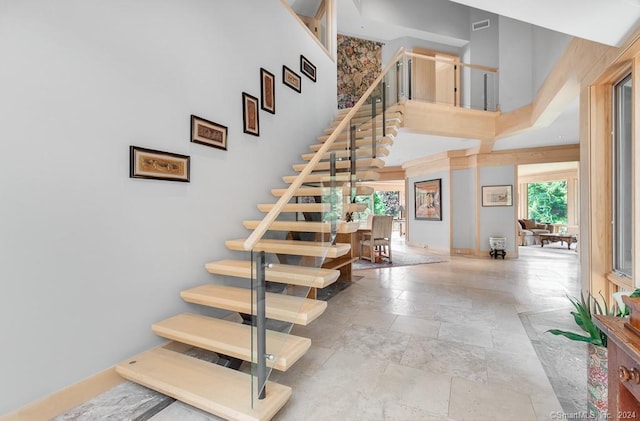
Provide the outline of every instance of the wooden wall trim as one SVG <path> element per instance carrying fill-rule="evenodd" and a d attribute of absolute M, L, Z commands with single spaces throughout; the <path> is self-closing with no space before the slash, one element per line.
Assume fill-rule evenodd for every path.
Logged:
<path fill-rule="evenodd" d="M 405 180 L 405 169 L 401 166 L 391 166 L 387 167 L 380 168 L 375 170 L 376 173 L 380 174 L 378 181 L 388 181 Z"/>
<path fill-rule="evenodd" d="M 434 103 L 424 102 L 413 100 L 409 100 L 404 103 L 403 127 L 422 133 L 427 134 L 474 139 L 494 139 L 496 130 L 496 123 L 499 113 L 469 109 Z"/>

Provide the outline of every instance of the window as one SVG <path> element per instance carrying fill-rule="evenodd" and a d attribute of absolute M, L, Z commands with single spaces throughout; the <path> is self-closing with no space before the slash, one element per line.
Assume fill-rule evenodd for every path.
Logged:
<path fill-rule="evenodd" d="M 632 209 L 632 187 L 633 183 L 632 172 L 632 86 L 631 75 L 629 74 L 614 86 L 614 126 L 613 149 L 613 268 L 615 272 L 630 277 L 632 276 L 632 234 L 633 230 Z"/>
<path fill-rule="evenodd" d="M 528 183 L 528 217 L 537 221 L 554 224 L 567 224 L 567 180 L 560 181 L 533 183 Z"/>

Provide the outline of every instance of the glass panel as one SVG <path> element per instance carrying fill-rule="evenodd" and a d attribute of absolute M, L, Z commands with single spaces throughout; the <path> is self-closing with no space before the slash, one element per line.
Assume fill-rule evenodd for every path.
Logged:
<path fill-rule="evenodd" d="M 615 131 L 613 153 L 614 206 L 613 213 L 614 218 L 613 231 L 613 267 L 615 271 L 627 276 L 632 277 L 632 234 L 633 230 L 632 209 L 632 188 L 633 184 L 632 169 L 632 87 L 631 74 L 615 85 Z"/>
<path fill-rule="evenodd" d="M 417 55 L 413 54 L 407 64 L 407 73 L 408 83 L 406 87 L 408 91 L 408 99 L 490 111 L 496 111 L 498 107 L 498 87 L 497 72 L 487 68 L 469 65 L 447 58 Z"/>

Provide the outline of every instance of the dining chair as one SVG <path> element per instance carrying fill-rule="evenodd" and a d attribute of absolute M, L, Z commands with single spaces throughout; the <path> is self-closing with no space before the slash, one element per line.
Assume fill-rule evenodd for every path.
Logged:
<path fill-rule="evenodd" d="M 393 217 L 389 215 L 374 215 L 371 222 L 371 231 L 363 233 L 363 238 L 360 242 L 360 255 L 361 259 L 369 260 L 372 262 L 376 262 L 375 255 L 377 251 L 380 257 L 386 257 L 391 264 L 392 262 L 391 240 L 393 221 Z M 369 249 L 369 256 L 365 255 L 364 250 L 367 246 Z"/>

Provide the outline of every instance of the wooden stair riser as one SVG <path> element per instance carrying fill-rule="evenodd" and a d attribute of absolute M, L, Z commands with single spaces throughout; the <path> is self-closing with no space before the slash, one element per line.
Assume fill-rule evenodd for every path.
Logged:
<path fill-rule="evenodd" d="M 228 420 L 241 421 L 266 421 L 271 419 L 284 405 L 291 396 L 291 388 L 270 381 L 266 383 L 267 397 L 262 400 L 255 399 L 252 406 L 252 377 L 248 374 L 216 365 L 172 351 L 160 347 L 136 356 L 117 365 L 116 372 L 125 378 L 200 409 Z"/>
<path fill-rule="evenodd" d="M 218 285 L 204 285 L 183 291 L 180 296 L 187 302 L 246 314 L 255 314 L 256 305 L 252 295 L 252 290 Z M 323 313 L 327 305 L 325 301 L 314 300 L 283 294 L 266 293 L 266 318 L 302 325 L 309 324 Z"/>
<path fill-rule="evenodd" d="M 254 248 L 255 252 L 263 251 L 270 253 L 276 253 L 290 255 L 317 257 L 329 257 L 333 258 L 341 256 L 347 253 L 350 249 L 351 245 L 338 243 L 334 245 L 318 242 L 287 240 L 273 240 L 263 239 L 258 242 Z M 245 251 L 244 246 L 245 239 L 239 239 L 235 240 L 230 240 L 225 243 L 228 249 L 238 251 Z"/>
<path fill-rule="evenodd" d="M 250 362 L 257 363 L 257 338 L 256 328 L 246 325 L 194 314 L 183 313 L 152 325 L 152 330 L 158 335 L 165 338 Z M 309 348 L 311 344 L 310 339 L 274 331 L 267 330 L 266 335 L 267 354 L 273 355 L 273 359 L 267 359 L 267 366 L 282 371 L 289 369 Z"/>
<path fill-rule="evenodd" d="M 338 279 L 340 272 L 335 270 L 301 266 L 295 266 L 279 264 L 271 264 L 265 270 L 265 277 L 266 281 L 316 288 L 324 288 L 333 283 Z M 207 263 L 205 266 L 209 273 L 248 279 L 256 276 L 255 264 L 247 260 L 232 260 L 231 259 Z"/>

